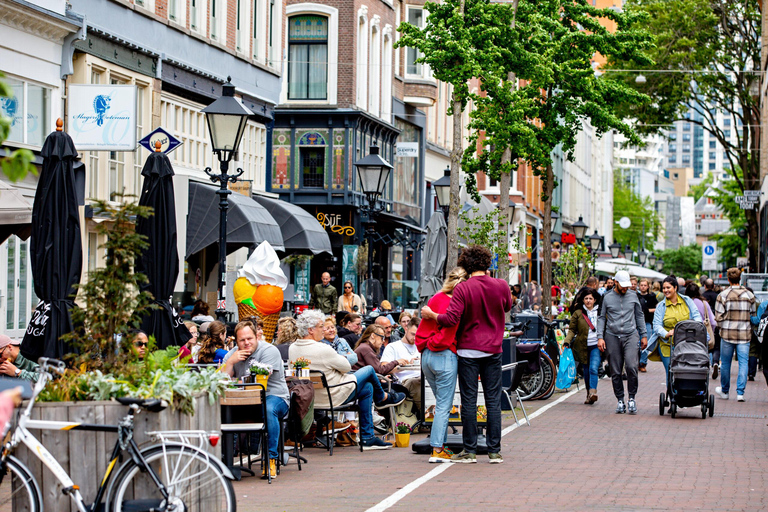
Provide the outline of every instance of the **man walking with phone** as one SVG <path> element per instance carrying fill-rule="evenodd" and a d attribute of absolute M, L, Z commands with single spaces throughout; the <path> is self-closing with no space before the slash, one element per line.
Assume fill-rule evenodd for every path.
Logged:
<path fill-rule="evenodd" d="M 636 414 L 637 410 L 635 399 L 638 388 L 638 366 L 639 362 L 638 339 L 642 350 L 647 347 L 647 332 L 641 304 L 636 293 L 630 289 L 632 283 L 628 271 L 618 271 L 615 276 L 615 288 L 604 295 L 597 325 L 598 347 L 602 352 L 607 350 L 614 392 L 618 401 L 616 410 L 616 414 Z M 625 394 L 621 370 L 626 367 L 628 402 L 624 402 Z"/>

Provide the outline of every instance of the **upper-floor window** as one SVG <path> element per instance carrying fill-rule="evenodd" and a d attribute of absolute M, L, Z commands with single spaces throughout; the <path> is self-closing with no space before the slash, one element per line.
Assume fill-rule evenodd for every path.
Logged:
<path fill-rule="evenodd" d="M 406 62 L 405 71 L 406 75 L 415 75 L 419 77 L 423 77 L 425 70 L 425 65 L 416 62 L 417 59 L 423 56 L 423 54 L 415 48 L 408 47 L 406 50 Z M 406 16 L 407 22 L 419 28 L 424 28 L 425 18 L 423 9 L 420 7 L 407 6 L 407 14 Z"/>
<path fill-rule="evenodd" d="M 327 96 L 328 70 L 328 18 L 315 15 L 301 15 L 289 18 L 289 35 L 288 39 L 289 49 L 288 99 L 295 100 L 325 100 Z"/>
<path fill-rule="evenodd" d="M 683 136 L 683 141 L 689 141 L 691 140 L 691 136 L 690 133 L 684 133 Z"/>
<path fill-rule="evenodd" d="M 225 24 L 226 12 L 227 12 L 225 0 L 210 0 L 210 35 L 211 39 L 218 40 L 220 43 L 225 44 L 226 36 L 225 38 L 226 31 Z"/>
<path fill-rule="evenodd" d="M 9 141 L 41 147 L 50 130 L 51 120 L 50 108 L 51 94 L 50 89 L 29 82 L 6 77 L 5 80 L 14 95 L 9 98 L 0 98 L 0 113 L 11 120 L 10 132 L 7 139 Z"/>
<path fill-rule="evenodd" d="M 168 19 L 182 25 L 185 23 L 186 8 L 187 6 L 185 0 L 168 0 Z"/>

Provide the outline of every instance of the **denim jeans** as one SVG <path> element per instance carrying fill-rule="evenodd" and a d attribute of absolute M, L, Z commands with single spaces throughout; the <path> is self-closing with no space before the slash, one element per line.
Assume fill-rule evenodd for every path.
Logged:
<path fill-rule="evenodd" d="M 739 367 L 737 381 L 737 395 L 742 395 L 744 394 L 747 381 L 748 371 L 749 343 L 734 344 L 721 338 L 721 387 L 723 393 L 728 394 L 730 387 L 730 372 L 734 354 L 736 352 Z"/>
<path fill-rule="evenodd" d="M 599 379 L 598 375 L 598 371 L 601 361 L 601 353 L 597 345 L 594 346 L 588 347 L 588 357 L 589 361 L 588 365 L 582 365 L 583 371 L 584 381 L 588 388 L 596 391 Z"/>
<path fill-rule="evenodd" d="M 486 441 L 488 453 L 500 453 L 501 431 L 502 354 L 496 354 L 492 356 L 477 358 L 458 357 L 458 370 L 461 400 L 461 412 L 462 430 L 464 450 L 470 453 L 477 453 L 477 413 L 478 375 L 482 382 L 484 393 L 484 399 L 487 412 L 487 432 Z"/>
<path fill-rule="evenodd" d="M 639 365 L 645 367 L 647 364 L 649 353 L 647 347 L 644 351 L 643 349 L 640 354 Z M 646 331 L 647 339 L 651 340 L 650 339 L 652 332 L 652 323 L 646 323 Z"/>
<path fill-rule="evenodd" d="M 268 450 L 270 459 L 277 459 L 281 428 L 281 421 L 288 413 L 289 409 L 289 405 L 283 398 L 269 394 L 266 398 L 266 403 L 268 442 Z"/>
<path fill-rule="evenodd" d="M 362 440 L 367 440 L 374 437 L 374 432 L 372 411 L 373 403 L 383 401 L 385 397 L 385 393 L 378 379 L 372 366 L 366 366 L 354 372 L 357 383 L 357 392 L 352 392 L 344 403 L 349 403 L 357 398 L 360 411 L 360 431 Z"/>
<path fill-rule="evenodd" d="M 458 368 L 458 356 L 450 350 L 435 352 L 425 349 L 421 357 L 421 364 L 424 375 L 435 397 L 436 403 L 429 444 L 433 447 L 442 448 L 445 442 L 449 420 L 450 412 L 453 406 Z"/>

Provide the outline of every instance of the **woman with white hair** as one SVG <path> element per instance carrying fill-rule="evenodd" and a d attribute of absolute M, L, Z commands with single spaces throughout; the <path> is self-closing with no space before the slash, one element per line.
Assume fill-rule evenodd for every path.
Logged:
<path fill-rule="evenodd" d="M 343 404 L 357 399 L 360 407 L 360 428 L 361 440 L 364 450 L 386 449 L 392 447 L 391 443 L 386 443 L 374 435 L 372 413 L 373 402 L 378 407 L 402 403 L 405 399 L 405 394 L 396 392 L 387 393 L 383 390 L 372 367 L 367 367 L 350 374 L 351 366 L 348 360 L 322 341 L 324 337 L 324 329 L 325 315 L 320 310 L 306 310 L 297 318 L 298 340 L 289 346 L 289 361 L 295 361 L 300 357 L 309 360 L 309 370 L 323 371 L 330 387 L 331 398 L 335 404 Z M 315 403 L 318 408 L 329 407 L 325 393 L 320 393 L 315 398 Z M 357 387 L 351 384 L 357 382 Z"/>

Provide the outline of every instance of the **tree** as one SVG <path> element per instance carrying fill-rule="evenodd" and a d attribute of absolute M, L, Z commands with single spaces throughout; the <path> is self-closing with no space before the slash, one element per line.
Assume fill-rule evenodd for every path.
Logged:
<path fill-rule="evenodd" d="M 397 29 L 402 33 L 394 48 L 409 47 L 415 48 L 421 53 L 415 62 L 429 65 L 435 78 L 452 86 L 451 106 L 447 114 L 453 115 L 453 146 L 451 154 L 451 174 L 449 214 L 447 226 L 448 242 L 448 252 L 446 265 L 448 269 L 455 267 L 458 257 L 458 240 L 457 235 L 459 210 L 460 164 L 463 147 L 463 123 L 462 114 L 469 98 L 469 80 L 479 75 L 481 70 L 476 60 L 475 43 L 483 38 L 487 19 L 486 0 L 444 0 L 440 3 L 427 2 L 424 7 L 429 13 L 423 30 L 404 21 Z"/>
<path fill-rule="evenodd" d="M 716 241 L 721 252 L 721 259 L 728 267 L 736 266 L 736 259 L 747 255 L 748 242 L 745 237 L 739 234 L 747 232 L 747 217 L 744 210 L 735 202 L 734 197 L 741 193 L 736 180 L 728 180 L 721 183 L 721 187 L 712 190 L 712 201 L 722 210 L 724 215 L 730 222 L 729 232 L 713 235 L 710 240 Z"/>
<path fill-rule="evenodd" d="M 18 149 L 12 152 L 8 156 L 0 157 L 0 167 L 4 175 L 13 182 L 21 180 L 29 173 L 37 174 L 36 168 L 33 164 L 34 154 L 30 151 L 26 149 Z M 0 114 L 0 144 L 6 140 L 10 133 L 12 120 Z M 12 89 L 1 79 L 5 76 L 0 72 L 0 97 L 12 99 L 14 95 Z"/>
<path fill-rule="evenodd" d="M 663 259 L 664 263 L 662 272 L 668 274 L 673 274 L 678 277 L 691 278 L 702 273 L 702 251 L 700 245 L 692 244 L 694 245 L 684 246 L 677 249 L 659 251 L 657 257 Z"/>
<path fill-rule="evenodd" d="M 655 209 L 654 202 L 650 197 L 643 198 L 623 179 L 619 173 L 614 173 L 614 198 L 613 221 L 617 222 L 624 217 L 628 217 L 631 223 L 628 229 L 614 228 L 614 242 L 624 245 L 629 245 L 634 249 L 640 247 L 643 233 L 643 221 L 645 221 L 645 232 L 653 234 L 653 238 L 646 241 L 646 248 L 653 248 L 653 241 L 657 239 L 662 232 L 662 225 L 658 214 Z"/>
<path fill-rule="evenodd" d="M 698 185 L 690 185 L 688 196 L 694 198 L 694 203 L 698 202 L 701 197 L 703 197 L 712 184 L 714 179 L 712 174 L 710 172 Z"/>
<path fill-rule="evenodd" d="M 740 191 L 760 189 L 760 155 L 759 146 L 761 107 L 759 90 L 761 75 L 761 24 L 759 0 L 630 0 L 624 4 L 628 13 L 648 13 L 648 30 L 656 35 L 656 46 L 649 52 L 654 65 L 633 59 L 613 58 L 610 63 L 611 76 L 650 96 L 653 101 L 645 104 L 625 103 L 623 114 L 637 118 L 645 133 L 659 133 L 676 121 L 683 120 L 705 129 L 724 149 L 731 171 Z M 758 215 L 756 210 L 746 210 L 750 268 L 756 268 L 759 249 Z M 730 127 L 718 122 L 718 114 L 728 120 Z M 646 79 L 637 82 L 638 73 L 638 69 Z"/>
<path fill-rule="evenodd" d="M 588 277 L 591 273 L 593 265 L 595 261 L 595 256 L 587 247 L 583 242 L 570 247 L 559 256 L 554 272 L 554 276 L 555 282 L 563 291 L 567 291 L 569 296 L 574 296 L 577 290 L 584 286 Z"/>

